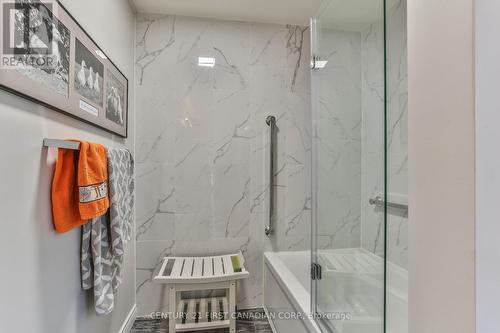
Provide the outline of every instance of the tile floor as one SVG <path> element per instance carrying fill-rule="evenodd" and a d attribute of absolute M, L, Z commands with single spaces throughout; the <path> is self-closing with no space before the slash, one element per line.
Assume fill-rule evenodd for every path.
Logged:
<path fill-rule="evenodd" d="M 272 331 L 268 321 L 262 309 L 255 309 L 253 310 L 246 310 L 238 311 L 237 328 L 237 333 L 272 333 Z M 168 333 L 168 320 L 153 319 L 145 318 L 138 318 L 135 322 L 130 332 L 131 333 Z M 200 333 L 224 333 L 228 332 L 228 329 L 220 329 L 218 330 L 214 330 L 196 331 Z"/>

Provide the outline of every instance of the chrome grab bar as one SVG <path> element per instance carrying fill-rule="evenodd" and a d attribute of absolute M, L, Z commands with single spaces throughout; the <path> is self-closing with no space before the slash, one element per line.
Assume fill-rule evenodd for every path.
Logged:
<path fill-rule="evenodd" d="M 385 202 L 383 198 L 381 196 L 377 196 L 374 198 L 370 198 L 369 200 L 369 204 L 380 208 L 384 207 Z M 404 210 L 408 210 L 408 205 L 391 202 L 387 202 L 387 207 L 389 207 Z"/>
<path fill-rule="evenodd" d="M 274 164 L 275 156 L 275 147 L 276 125 L 276 116 L 268 116 L 266 119 L 266 123 L 270 128 L 270 170 L 269 177 L 270 175 L 269 186 L 270 203 L 269 212 L 269 224 L 265 228 L 265 233 L 268 237 L 273 231 L 273 224 L 275 205 L 275 192 L 274 194 L 275 186 L 275 181 L 274 183 L 275 175 L 275 162 Z"/>

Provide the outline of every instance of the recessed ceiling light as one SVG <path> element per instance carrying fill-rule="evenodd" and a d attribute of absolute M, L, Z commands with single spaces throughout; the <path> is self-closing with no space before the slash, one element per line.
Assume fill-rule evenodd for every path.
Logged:
<path fill-rule="evenodd" d="M 101 51 L 99 50 L 95 50 L 95 53 L 100 57 L 103 59 L 107 59 L 106 55 Z"/>
<path fill-rule="evenodd" d="M 198 60 L 198 66 L 203 67 L 214 67 L 215 65 L 215 58 L 211 57 L 199 57 Z"/>

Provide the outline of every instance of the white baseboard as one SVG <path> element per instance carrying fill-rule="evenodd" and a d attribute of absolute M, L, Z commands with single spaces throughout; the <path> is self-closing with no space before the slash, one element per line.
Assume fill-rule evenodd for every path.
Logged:
<path fill-rule="evenodd" d="M 137 316 L 137 306 L 135 303 L 134 305 L 127 316 L 121 328 L 118 333 L 128 333 L 132 327 Z"/>

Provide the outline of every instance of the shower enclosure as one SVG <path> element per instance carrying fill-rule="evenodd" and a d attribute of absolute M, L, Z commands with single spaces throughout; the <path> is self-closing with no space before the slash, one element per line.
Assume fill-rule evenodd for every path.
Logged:
<path fill-rule="evenodd" d="M 407 332 L 406 311 L 406 234 L 408 209 L 406 199 L 406 91 L 406 3 L 402 0 L 325 0 L 311 24 L 313 127 L 313 207 L 311 289 L 311 311 L 315 316 L 315 322 L 323 332 L 360 333 Z"/>

